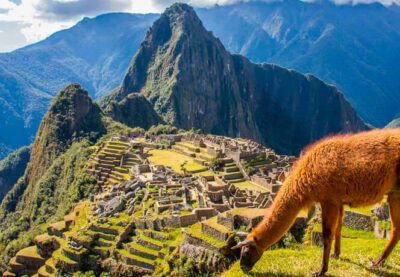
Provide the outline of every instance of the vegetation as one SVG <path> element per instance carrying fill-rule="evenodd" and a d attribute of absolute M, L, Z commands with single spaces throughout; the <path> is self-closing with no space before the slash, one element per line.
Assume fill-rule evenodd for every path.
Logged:
<path fill-rule="evenodd" d="M 32 238 L 44 230 L 46 226 L 46 222 L 54 222 L 61 218 L 72 209 L 73 204 L 86 197 L 92 192 L 97 191 L 98 187 L 93 177 L 87 174 L 85 165 L 90 155 L 88 148 L 89 142 L 85 140 L 79 143 L 74 143 L 68 151 L 55 160 L 44 176 L 38 181 L 34 187 L 29 187 L 26 196 L 22 198 L 16 207 L 15 212 L 6 215 L 2 221 L 3 225 L 0 228 L 0 240 L 7 244 L 5 251 L 1 253 L 1 257 L 4 262 L 15 255 L 16 251 L 21 248 L 28 245 Z"/>
<path fill-rule="evenodd" d="M 220 159 L 216 157 L 215 157 L 211 160 L 210 164 L 210 168 L 215 172 L 216 171 L 220 171 L 222 170 L 224 165 L 221 159 Z"/>
<path fill-rule="evenodd" d="M 387 262 L 382 268 L 374 269 L 369 269 L 368 266 L 371 261 L 379 256 L 384 247 L 386 240 L 380 240 L 375 238 L 372 232 L 360 231 L 355 230 L 344 227 L 342 237 L 342 254 L 340 260 L 331 259 L 330 263 L 329 276 L 398 276 L 399 269 L 398 262 L 400 259 L 400 252 L 394 250 Z M 222 276 L 228 277 L 235 276 L 309 276 L 311 272 L 318 271 L 322 256 L 322 248 L 314 246 L 299 244 L 292 244 L 289 248 L 281 249 L 277 249 L 266 251 L 260 260 L 249 274 L 245 274 L 241 270 L 238 262 L 235 263 L 229 271 L 225 272 Z"/>
<path fill-rule="evenodd" d="M 116 134 L 129 133 L 132 129 L 102 116 L 101 112 L 98 106 L 92 103 L 86 92 L 77 85 L 71 85 L 57 96 L 41 125 L 40 130 L 33 146 L 31 159 L 25 174 L 5 197 L 0 207 L 0 242 L 7 247 L 0 254 L 0 270 L 5 268 L 5 262 L 15 255 L 17 250 L 27 246 L 36 235 L 46 232 L 47 222 L 56 222 L 69 212 L 75 203 L 88 197 L 91 193 L 96 192 L 99 188 L 94 178 L 86 172 L 87 163 L 90 156 L 96 148 L 96 140 L 99 144 Z"/>
<path fill-rule="evenodd" d="M 147 129 L 156 124 L 162 123 L 162 119 L 156 113 L 151 105 L 148 101 L 143 95 L 136 93 L 131 93 L 125 98 L 121 102 L 112 101 L 107 107 L 106 112 L 109 116 L 115 120 L 132 127 L 138 126 Z"/>
<path fill-rule="evenodd" d="M 168 125 L 160 124 L 150 127 L 149 129 L 146 133 L 146 137 L 150 137 L 163 134 L 174 134 L 178 133 L 179 129 L 174 126 Z"/>
<path fill-rule="evenodd" d="M 4 160 L 0 161 L 0 202 L 6 194 L 12 187 L 17 181 L 21 177 L 22 177 L 29 161 L 31 147 L 23 147 L 8 155 Z"/>

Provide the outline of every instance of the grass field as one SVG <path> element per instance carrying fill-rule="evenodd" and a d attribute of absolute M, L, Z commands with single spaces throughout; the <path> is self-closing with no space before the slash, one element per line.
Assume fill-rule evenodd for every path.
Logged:
<path fill-rule="evenodd" d="M 394 250 L 384 266 L 375 270 L 368 269 L 368 264 L 379 256 L 384 247 L 386 240 L 380 240 L 375 238 L 372 232 L 358 231 L 343 227 L 342 250 L 342 254 L 339 260 L 331 259 L 330 266 L 327 276 L 360 277 L 369 276 L 400 276 L 400 251 L 399 247 Z M 244 274 L 241 270 L 238 261 L 226 272 L 222 276 L 228 277 L 235 276 L 310 276 L 311 273 L 319 269 L 322 256 L 322 248 L 314 246 L 296 245 L 287 249 L 279 249 L 266 251 L 261 259 L 249 274 Z"/>
<path fill-rule="evenodd" d="M 207 168 L 194 162 L 194 159 L 184 155 L 168 150 L 150 150 L 149 153 L 150 154 L 149 161 L 154 164 L 159 165 L 164 165 L 170 167 L 175 171 L 179 173 L 183 173 L 181 170 L 181 165 L 186 161 L 187 163 L 185 167 L 187 171 L 195 171 L 206 170 Z"/>
<path fill-rule="evenodd" d="M 265 192 L 269 191 L 265 188 L 252 182 L 246 180 L 246 181 L 235 183 L 234 184 L 237 188 L 242 189 L 244 189 L 243 190 L 247 188 L 247 189 L 252 190 L 264 192 Z"/>

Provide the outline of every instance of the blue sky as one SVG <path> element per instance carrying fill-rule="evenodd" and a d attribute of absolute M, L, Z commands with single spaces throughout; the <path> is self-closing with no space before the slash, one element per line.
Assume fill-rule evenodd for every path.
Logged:
<path fill-rule="evenodd" d="M 175 2 L 174 0 L 0 0 L 0 52 L 7 52 L 45 38 L 56 31 L 70 27 L 87 15 L 90 17 L 109 12 L 133 12 L 138 13 L 161 12 L 168 6 Z M 185 2 L 197 7 L 205 7 L 217 4 L 221 5 L 232 4 L 241 0 L 185 0 L 180 2 Z M 362 2 L 367 3 L 377 1 L 387 5 L 394 3 L 400 4 L 400 0 L 332 0 L 339 4 L 353 3 L 354 4 Z M 262 0 L 265 1 L 276 1 L 274 0 Z M 252 0 L 243 0 L 241 1 L 254 1 Z"/>

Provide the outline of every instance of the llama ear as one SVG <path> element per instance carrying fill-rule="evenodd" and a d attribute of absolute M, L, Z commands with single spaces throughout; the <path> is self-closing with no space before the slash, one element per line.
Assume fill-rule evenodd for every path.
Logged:
<path fill-rule="evenodd" d="M 247 240 L 247 239 L 239 243 L 235 246 L 230 249 L 233 250 L 241 248 L 245 246 L 247 246 L 254 245 L 254 241 L 252 240 Z"/>

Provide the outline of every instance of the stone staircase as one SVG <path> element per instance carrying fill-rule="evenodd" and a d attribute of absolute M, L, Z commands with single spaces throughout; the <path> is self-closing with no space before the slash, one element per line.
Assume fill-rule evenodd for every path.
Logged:
<path fill-rule="evenodd" d="M 107 187 L 115 185 L 130 179 L 129 170 L 140 161 L 134 153 L 129 143 L 122 141 L 109 141 L 95 153 L 89 161 L 88 172 L 94 176 L 100 185 Z"/>
<path fill-rule="evenodd" d="M 222 167 L 222 172 L 219 177 L 227 183 L 236 183 L 245 181 L 247 179 L 245 179 L 243 174 L 235 162 L 229 160 L 225 162 L 223 168 Z"/>
<path fill-rule="evenodd" d="M 173 248 L 170 247 L 171 242 L 173 241 L 173 237 L 167 232 L 158 231 L 146 229 L 145 230 L 141 230 L 135 229 L 135 235 L 130 238 L 130 240 L 123 244 L 123 249 L 118 249 L 117 252 L 121 260 L 126 264 L 132 266 L 138 267 L 145 271 L 153 272 L 155 268 L 158 261 L 164 258 L 167 254 L 171 252 Z"/>
<path fill-rule="evenodd" d="M 207 153 L 207 149 L 203 147 L 200 147 L 188 141 L 181 141 L 183 142 L 178 142 L 174 145 L 171 148 L 171 150 L 195 159 L 193 161 L 204 166 L 208 166 L 209 162 L 216 156 Z"/>

